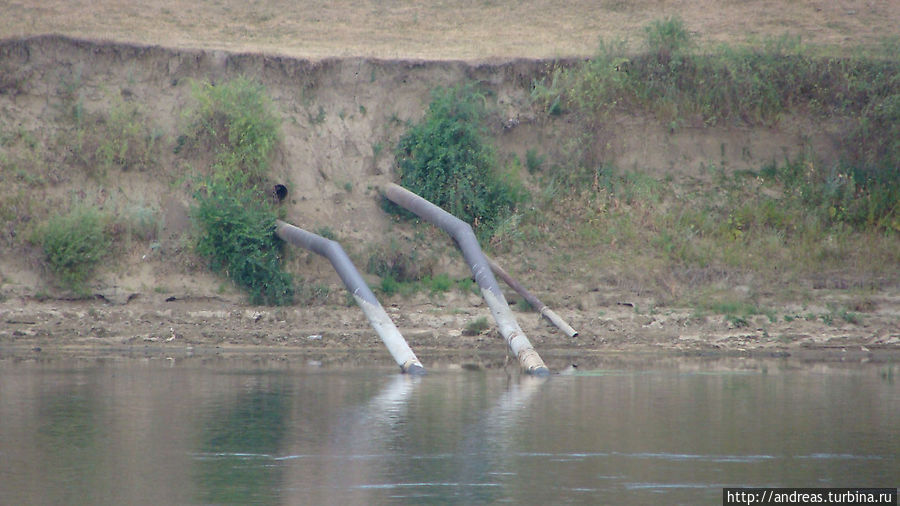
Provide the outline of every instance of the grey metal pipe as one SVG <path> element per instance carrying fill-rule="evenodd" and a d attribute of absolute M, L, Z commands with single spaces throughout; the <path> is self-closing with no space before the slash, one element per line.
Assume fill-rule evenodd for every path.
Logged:
<path fill-rule="evenodd" d="M 490 257 L 486 257 L 494 274 L 499 277 L 524 298 L 539 314 L 572 338 L 577 337 L 578 332 L 574 329 L 557 314 L 542 302 L 513 278 L 492 259 Z"/>
<path fill-rule="evenodd" d="M 471 270 L 485 300 L 489 307 L 501 333 L 507 342 L 509 349 L 518 359 L 521 367 L 528 373 L 538 375 L 549 375 L 549 370 L 531 344 L 515 319 L 483 253 L 470 225 L 423 198 L 398 185 L 390 183 L 383 194 L 391 201 L 439 227 L 447 233 L 455 240 Z"/>
<path fill-rule="evenodd" d="M 327 258 L 331 263 L 343 282 L 354 298 L 402 371 L 413 374 L 421 374 L 426 371 L 364 280 L 340 244 L 277 219 L 276 224 L 276 234 L 283 240 L 291 244 L 305 248 Z"/>

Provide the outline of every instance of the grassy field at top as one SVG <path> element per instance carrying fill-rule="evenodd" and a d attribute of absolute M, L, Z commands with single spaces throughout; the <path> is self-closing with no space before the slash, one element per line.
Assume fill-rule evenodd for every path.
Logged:
<path fill-rule="evenodd" d="M 653 20 L 678 15 L 704 45 L 745 43 L 788 34 L 836 52 L 845 47 L 877 46 L 884 38 L 899 37 L 900 2 L 885 0 L 830 2 L 800 2 L 771 0 L 737 1 L 688 0 L 670 1 L 640 0 L 560 1 L 469 0 L 454 2 L 365 1 L 361 2 L 308 0 L 302 1 L 270 0 L 251 2 L 236 0 L 161 0 L 148 3 L 121 2 L 114 0 L 54 0 L 38 2 L 5 2 L 0 5 L 0 38 L 55 33 L 79 37 L 182 47 L 218 48 L 234 51 L 265 52 L 303 57 L 362 56 L 384 58 L 464 59 L 500 57 L 548 58 L 592 55 L 600 39 L 630 38 Z"/>

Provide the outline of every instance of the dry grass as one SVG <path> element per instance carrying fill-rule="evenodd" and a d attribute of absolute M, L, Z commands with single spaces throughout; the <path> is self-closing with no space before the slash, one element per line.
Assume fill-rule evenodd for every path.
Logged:
<path fill-rule="evenodd" d="M 767 0 L 691 0 L 669 1 L 647 0 L 538 0 L 527 2 L 511 0 L 477 0 L 418 2 L 391 0 L 352 2 L 345 0 L 264 0 L 256 2 L 241 0 L 161 0 L 145 3 L 116 0 L 49 0 L 40 2 L 17 0 L 0 4 L 0 38 L 53 33 L 92 39 L 104 39 L 176 47 L 201 47 L 234 51 L 265 52 L 312 58 L 343 56 L 434 59 L 535 58 L 591 55 L 601 39 L 624 38 L 639 33 L 650 22 L 667 16 L 680 15 L 689 30 L 702 35 L 702 44 L 735 43 L 785 34 L 800 35 L 804 41 L 831 47 L 874 45 L 887 38 L 900 36 L 900 2 L 889 0 L 826 2 L 803 2 Z"/>

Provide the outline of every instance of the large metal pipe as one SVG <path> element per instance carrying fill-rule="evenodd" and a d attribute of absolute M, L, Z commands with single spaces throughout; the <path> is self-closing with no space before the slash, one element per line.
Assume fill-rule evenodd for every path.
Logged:
<path fill-rule="evenodd" d="M 543 303 L 539 299 L 513 278 L 492 259 L 490 257 L 486 257 L 493 272 L 524 298 L 540 315 L 572 338 L 577 337 L 578 332 L 569 325 L 566 321 Z"/>
<path fill-rule="evenodd" d="M 425 372 L 424 368 L 351 261 L 339 243 L 304 230 L 277 219 L 276 226 L 276 234 L 283 240 L 291 244 L 305 248 L 327 258 L 331 263 L 343 282 L 365 314 L 370 323 L 384 343 L 392 356 L 403 372 L 414 374 L 421 374 Z"/>
<path fill-rule="evenodd" d="M 390 183 L 385 190 L 385 196 L 393 202 L 441 228 L 455 240 L 471 270 L 485 300 L 489 307 L 502 335 L 505 339 L 511 352 L 515 355 L 525 372 L 537 375 L 549 374 L 549 370 L 531 344 L 517 322 L 493 274 L 485 256 L 470 225 L 430 202 L 398 185 Z"/>

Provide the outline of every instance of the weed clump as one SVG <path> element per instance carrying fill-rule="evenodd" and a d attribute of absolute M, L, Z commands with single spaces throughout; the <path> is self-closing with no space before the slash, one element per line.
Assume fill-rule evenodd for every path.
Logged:
<path fill-rule="evenodd" d="M 132 170 L 146 170 L 155 164 L 160 147 L 163 130 L 148 124 L 144 109 L 139 105 L 125 100 L 120 96 L 112 97 L 109 110 L 87 111 L 77 90 L 78 84 L 72 84 L 63 95 L 66 118 L 70 124 L 65 135 L 60 135 L 59 142 L 72 161 L 85 167 L 91 176 L 101 178 L 105 177 L 110 169 Z"/>
<path fill-rule="evenodd" d="M 253 185 L 260 183 L 268 167 L 272 151 L 280 141 L 280 120 L 273 111 L 271 102 L 263 86 L 244 77 L 239 77 L 231 81 L 217 85 L 207 82 L 193 83 L 192 96 L 196 104 L 187 114 L 189 125 L 186 132 L 179 140 L 178 151 L 186 144 L 213 150 L 215 154 L 214 177 L 226 178 L 232 186 Z"/>
<path fill-rule="evenodd" d="M 86 291 L 85 281 L 90 278 L 95 268 L 108 252 L 111 244 L 111 240 L 106 230 L 106 217 L 98 208 L 87 206 L 77 206 L 65 214 L 52 217 L 35 231 L 33 242 L 40 245 L 44 253 L 48 265 L 63 287 L 82 296 Z"/>
<path fill-rule="evenodd" d="M 469 84 L 452 88 L 438 88 L 432 91 L 432 101 L 425 116 L 419 123 L 412 125 L 400 140 L 396 150 L 396 157 L 402 185 L 459 218 L 471 224 L 480 238 L 489 237 L 496 224 L 509 215 L 526 196 L 524 191 L 501 178 L 495 171 L 495 155 L 493 146 L 483 140 L 489 135 L 483 123 L 486 112 L 485 96 Z"/>

